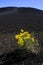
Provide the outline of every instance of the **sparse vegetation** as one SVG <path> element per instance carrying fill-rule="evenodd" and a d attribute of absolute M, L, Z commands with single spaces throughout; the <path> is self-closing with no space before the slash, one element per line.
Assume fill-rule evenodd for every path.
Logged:
<path fill-rule="evenodd" d="M 17 44 L 19 47 L 24 49 L 24 48 L 29 51 L 36 52 L 39 50 L 37 49 L 36 49 L 39 45 L 39 43 L 37 39 L 35 39 L 34 34 L 35 33 L 31 33 L 31 35 L 28 31 L 24 31 L 23 29 L 21 29 L 19 34 L 16 34 L 15 37 L 17 41 Z"/>

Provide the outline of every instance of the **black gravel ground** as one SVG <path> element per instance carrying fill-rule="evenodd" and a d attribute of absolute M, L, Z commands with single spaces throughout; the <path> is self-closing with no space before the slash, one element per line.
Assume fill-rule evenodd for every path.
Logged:
<path fill-rule="evenodd" d="M 15 52 L 9 53 L 4 54 L 0 56 L 0 65 L 43 65 L 43 54 L 39 54 L 39 56 L 37 53 L 37 55 L 30 52 L 31 53 L 26 52 L 26 50 L 15 50 Z"/>
<path fill-rule="evenodd" d="M 4 34 L 0 33 L 0 65 L 43 65 L 43 46 L 40 47 L 42 48 L 39 54 L 31 53 L 33 52 L 27 52 L 24 48 L 24 50 L 17 49 L 16 46 L 15 40 L 14 37 L 15 33 L 5 33 L 7 34 L 3 33 Z M 40 38 L 41 37 L 37 34 L 36 37 L 38 37 L 38 35 L 40 40 Z"/>

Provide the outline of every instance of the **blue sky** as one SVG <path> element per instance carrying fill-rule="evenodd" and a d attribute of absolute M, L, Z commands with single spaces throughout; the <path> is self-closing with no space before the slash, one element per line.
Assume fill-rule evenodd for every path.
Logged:
<path fill-rule="evenodd" d="M 0 0 L 0 8 L 3 7 L 15 6 L 16 7 L 32 7 L 36 8 L 41 9 L 43 10 L 43 0 Z"/>

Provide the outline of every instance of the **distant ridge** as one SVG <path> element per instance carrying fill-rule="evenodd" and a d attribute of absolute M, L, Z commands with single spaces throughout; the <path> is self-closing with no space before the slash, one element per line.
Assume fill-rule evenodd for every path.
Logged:
<path fill-rule="evenodd" d="M 42 13 L 43 11 L 43 10 L 37 9 L 38 8 L 26 7 L 3 7 L 1 8 L 0 9 L 0 13 L 8 14 L 6 13 L 9 12 L 10 14 L 10 11 L 14 11 L 15 9 L 19 9 L 19 12 L 23 12 L 23 13 L 31 11 L 30 12 L 38 13 Z"/>
<path fill-rule="evenodd" d="M 3 7 L 1 8 L 0 9 L 0 14 L 2 11 L 2 13 L 11 11 L 17 8 L 15 7 Z"/>

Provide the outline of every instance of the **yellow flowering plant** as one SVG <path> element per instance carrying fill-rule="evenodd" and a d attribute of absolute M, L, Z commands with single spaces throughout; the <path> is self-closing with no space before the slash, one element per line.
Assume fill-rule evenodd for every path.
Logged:
<path fill-rule="evenodd" d="M 23 31 L 25 30 L 21 29 L 19 34 L 16 34 L 15 37 L 16 41 L 17 39 L 17 43 L 20 48 L 24 48 L 30 51 L 34 51 L 35 47 L 39 45 L 39 44 L 38 40 L 34 38 L 34 35 L 29 33 L 28 31 Z"/>

